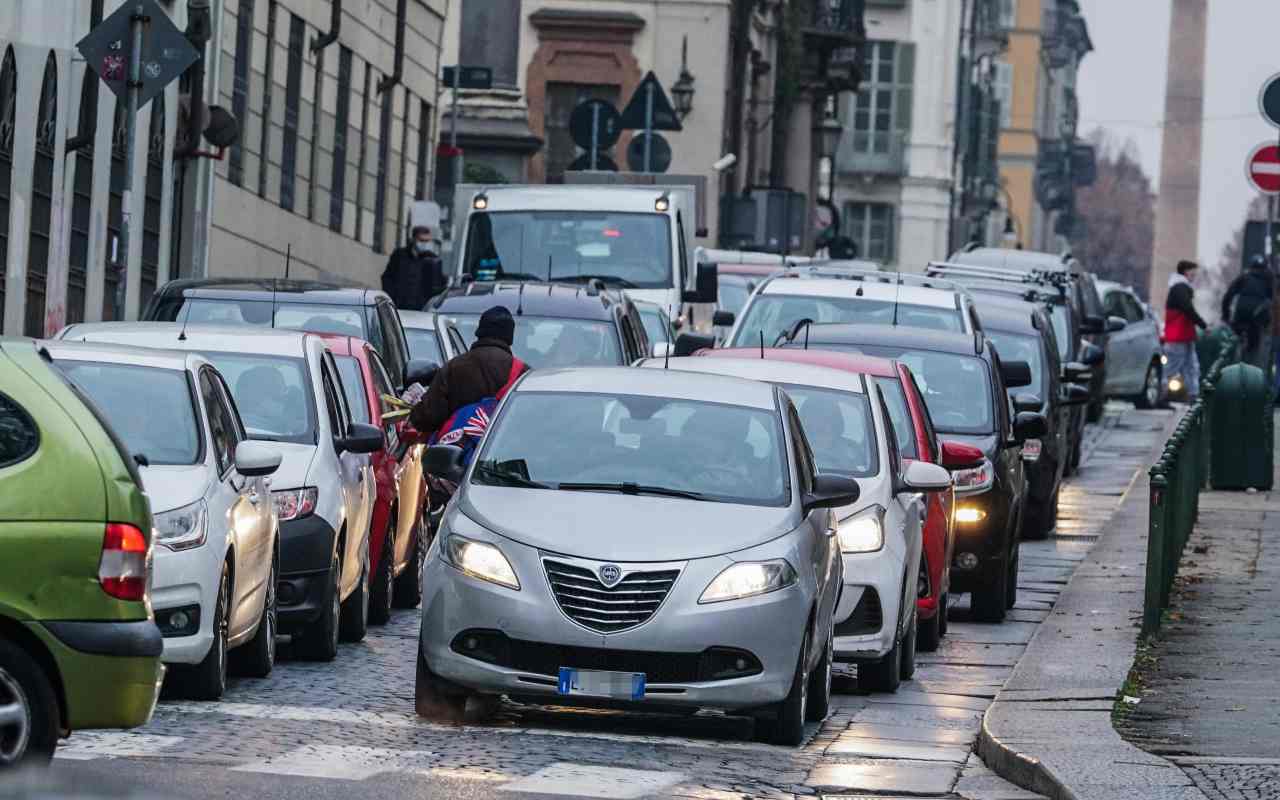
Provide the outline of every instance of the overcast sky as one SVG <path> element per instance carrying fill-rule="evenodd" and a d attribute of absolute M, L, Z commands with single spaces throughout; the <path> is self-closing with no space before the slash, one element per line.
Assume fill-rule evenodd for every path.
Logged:
<path fill-rule="evenodd" d="M 1209 0 L 1199 243 L 1199 261 L 1215 265 L 1222 249 L 1242 221 L 1247 205 L 1255 193 L 1245 178 L 1244 162 L 1251 148 L 1265 140 L 1275 140 L 1279 132 L 1263 121 L 1257 110 L 1257 96 L 1264 79 L 1280 71 L 1280 48 L 1275 44 L 1280 33 L 1280 3 L 1275 0 Z M 1121 140 L 1133 139 L 1156 189 L 1158 184 L 1171 0 L 1080 0 L 1096 50 L 1084 59 L 1079 76 L 1080 130 L 1082 137 L 1099 125 Z"/>

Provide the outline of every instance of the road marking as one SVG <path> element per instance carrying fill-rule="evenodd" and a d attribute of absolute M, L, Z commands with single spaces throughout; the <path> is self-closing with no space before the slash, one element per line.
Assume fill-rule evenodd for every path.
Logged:
<path fill-rule="evenodd" d="M 232 768 L 232 771 L 262 773 L 313 778 L 338 779 L 358 781 L 386 772 L 426 771 L 430 769 L 430 761 L 436 754 L 425 751 L 413 751 L 355 746 L 314 745 L 304 746 L 282 754 Z"/>
<path fill-rule="evenodd" d="M 548 766 L 526 777 L 501 786 L 499 791 L 515 791 L 539 794 L 625 800 L 638 798 L 670 788 L 684 780 L 683 774 L 677 773 L 574 764 L 561 762 Z"/>
<path fill-rule="evenodd" d="M 184 737 L 109 731 L 83 731 L 74 733 L 67 743 L 56 750 L 55 757 L 70 760 L 89 760 L 108 757 L 130 757 L 163 755 L 185 741 Z"/>

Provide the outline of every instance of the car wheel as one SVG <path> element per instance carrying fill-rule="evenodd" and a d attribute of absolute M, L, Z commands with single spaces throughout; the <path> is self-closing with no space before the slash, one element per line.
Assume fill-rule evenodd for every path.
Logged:
<path fill-rule="evenodd" d="M 945 636 L 948 630 L 949 602 L 949 592 L 942 594 L 939 601 L 938 622 L 939 632 L 940 636 Z"/>
<path fill-rule="evenodd" d="M 358 642 L 363 640 L 367 632 L 369 609 L 369 598 L 370 557 L 366 544 L 361 565 L 361 574 L 355 590 L 342 604 L 339 632 L 341 640 L 348 642 Z"/>
<path fill-rule="evenodd" d="M 917 610 L 917 619 L 918 633 L 916 639 L 916 648 L 922 652 L 935 652 L 940 645 L 942 633 L 942 621 L 946 614 L 945 607 L 941 605 L 941 597 L 938 608 L 931 618 L 920 620 Z"/>
<path fill-rule="evenodd" d="M 1047 539 L 1056 528 L 1058 513 L 1058 503 L 1060 491 L 1060 486 L 1054 488 L 1052 496 L 1046 503 L 1039 505 L 1027 519 L 1023 527 L 1023 539 L 1039 541 Z"/>
<path fill-rule="evenodd" d="M 373 578 L 368 617 L 369 624 L 384 625 L 389 620 L 392 606 L 393 582 L 393 563 L 395 556 L 395 543 L 394 539 L 396 511 L 393 507 L 389 516 L 377 570 Z"/>
<path fill-rule="evenodd" d="M 1100 399 L 1091 401 L 1087 406 L 1086 413 L 1086 420 L 1090 423 L 1097 423 L 1102 417 L 1105 403 Z"/>
<path fill-rule="evenodd" d="M 308 625 L 301 635 L 298 649 L 300 654 L 307 659 L 317 661 L 331 661 L 336 657 L 339 637 L 339 623 L 341 610 L 340 599 L 340 563 L 335 553 L 331 562 L 328 591 L 325 606 L 319 618 Z"/>
<path fill-rule="evenodd" d="M 1002 564 L 997 568 L 988 572 L 990 580 L 986 585 L 973 591 L 971 601 L 973 616 L 978 622 L 999 623 L 1005 619 L 1007 609 L 1008 579 L 1009 575 L 1006 565 Z"/>
<path fill-rule="evenodd" d="M 1011 556 L 1008 573 L 1006 580 L 1006 596 L 1005 601 L 1006 609 L 1011 609 L 1016 605 L 1017 599 L 1017 587 L 1020 558 L 1020 546 L 1015 546 Z"/>
<path fill-rule="evenodd" d="M 421 643 L 419 640 L 415 687 L 415 711 L 418 716 L 434 721 L 455 722 L 462 722 L 466 705 L 467 693 L 444 681 L 431 672 L 421 651 Z"/>
<path fill-rule="evenodd" d="M 1083 446 L 1082 441 L 1077 441 L 1072 451 L 1071 457 L 1069 462 L 1072 474 L 1077 474 L 1082 460 L 1082 452 Z"/>
<path fill-rule="evenodd" d="M 393 604 L 395 608 L 413 608 L 418 606 L 421 600 L 421 579 L 425 550 L 425 524 L 425 510 L 414 529 L 407 562 L 401 574 L 394 579 Z"/>
<path fill-rule="evenodd" d="M 27 653 L 11 643 L 0 640 L 0 771 L 26 763 L 47 763 L 53 755 L 58 740 L 59 710 L 57 697 L 44 671 Z"/>
<path fill-rule="evenodd" d="M 213 627 L 214 639 L 206 656 L 199 664 L 189 670 L 183 670 L 177 675 L 181 680 L 184 695 L 196 700 L 219 700 L 225 692 L 227 681 L 228 610 L 230 590 L 230 577 L 228 565 L 224 561 L 214 610 Z"/>
<path fill-rule="evenodd" d="M 251 677 L 264 678 L 271 673 L 275 660 L 275 641 L 277 629 L 277 617 L 276 586 L 278 575 L 278 558 L 273 557 L 270 573 L 266 586 L 263 610 L 254 637 L 247 643 L 232 653 L 232 660 L 237 672 Z"/>
<path fill-rule="evenodd" d="M 903 637 L 902 650 L 903 650 L 900 667 L 900 674 L 901 680 L 911 680 L 915 671 L 919 619 L 918 614 L 918 608 L 913 607 L 909 627 Z"/>
<path fill-rule="evenodd" d="M 832 693 L 834 653 L 833 631 L 834 624 L 829 627 L 821 660 L 817 668 L 810 674 L 806 715 L 808 721 L 819 722 L 825 719 L 829 712 Z"/>
<path fill-rule="evenodd" d="M 1142 390 L 1134 399 L 1135 406 L 1140 409 L 1150 409 L 1158 407 L 1161 395 L 1162 371 L 1158 360 L 1153 360 L 1149 365 L 1145 376 Z"/>
<path fill-rule="evenodd" d="M 901 680 L 903 645 L 903 635 L 898 635 L 890 651 L 883 657 L 875 661 L 859 662 L 857 666 L 857 683 L 860 690 L 868 692 L 883 692 L 892 693 L 898 690 Z"/>
<path fill-rule="evenodd" d="M 776 708 L 776 717 L 762 726 L 757 720 L 757 738 L 765 738 L 773 744 L 797 747 L 803 741 L 804 725 L 807 715 L 807 706 L 810 680 L 807 664 L 811 642 L 812 630 L 808 630 L 803 638 L 792 683 L 788 695 Z"/>

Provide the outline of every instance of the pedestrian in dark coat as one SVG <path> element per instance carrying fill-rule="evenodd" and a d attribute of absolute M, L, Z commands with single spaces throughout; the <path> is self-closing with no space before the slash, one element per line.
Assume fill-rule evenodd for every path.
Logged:
<path fill-rule="evenodd" d="M 1264 333 L 1269 332 L 1271 325 L 1270 315 L 1273 296 L 1275 291 L 1273 278 L 1264 256 L 1253 256 L 1248 268 L 1231 283 L 1222 301 L 1222 318 L 1228 321 L 1237 335 L 1243 336 L 1245 340 L 1245 361 L 1261 366 L 1258 360 L 1268 354 L 1263 353 L 1265 341 Z"/>
<path fill-rule="evenodd" d="M 382 276 L 382 287 L 399 309 L 422 310 L 430 299 L 446 287 L 441 260 L 433 251 L 431 230 L 425 226 L 415 226 L 412 232 L 412 238 L 409 244 L 394 251 Z"/>

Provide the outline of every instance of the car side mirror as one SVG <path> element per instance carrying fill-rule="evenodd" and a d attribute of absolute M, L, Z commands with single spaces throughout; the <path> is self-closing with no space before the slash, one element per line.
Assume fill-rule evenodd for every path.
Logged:
<path fill-rule="evenodd" d="M 416 359 L 409 361 L 405 371 L 405 382 L 407 386 L 416 383 L 428 388 L 440 368 L 440 365 L 431 360 L 423 359 Z"/>
<path fill-rule="evenodd" d="M 235 448 L 234 465 L 237 472 L 244 477 L 264 477 L 275 473 L 281 464 L 282 456 L 278 450 L 260 442 L 246 440 L 239 443 Z"/>
<path fill-rule="evenodd" d="M 1061 404 L 1068 406 L 1084 405 L 1090 401 L 1091 394 L 1087 386 L 1072 382 L 1063 385 Z"/>
<path fill-rule="evenodd" d="M 1029 386 L 1033 383 L 1030 365 L 1025 361 L 1002 361 L 1001 366 L 1001 374 L 1006 387 L 1010 389 Z"/>
<path fill-rule="evenodd" d="M 1102 364 L 1105 360 L 1105 350 L 1097 345 L 1085 342 L 1079 357 L 1080 362 L 1088 366 L 1096 366 Z"/>
<path fill-rule="evenodd" d="M 372 425 L 361 423 L 351 423 L 348 428 L 346 436 L 340 437 L 336 440 L 336 445 L 339 452 L 350 452 L 360 454 L 367 454 L 377 452 L 383 448 L 385 441 L 384 434 L 381 428 Z"/>
<path fill-rule="evenodd" d="M 901 478 L 900 487 L 902 491 L 927 493 L 945 491 L 952 487 L 952 476 L 946 469 L 939 465 L 919 460 L 912 460 L 907 462 Z"/>
<path fill-rule="evenodd" d="M 1080 326 L 1080 333 L 1088 335 L 1105 333 L 1106 328 L 1106 322 L 1101 316 L 1095 315 L 1087 315 L 1082 320 Z"/>
<path fill-rule="evenodd" d="M 1015 412 L 1039 412 L 1043 404 L 1040 397 L 1032 393 L 1019 393 L 1014 396 L 1012 401 Z"/>
<path fill-rule="evenodd" d="M 850 505 L 856 502 L 860 495 L 860 487 L 856 480 L 843 476 L 828 474 L 820 474 L 816 476 L 812 489 L 803 498 L 802 505 L 805 512 L 820 508 L 832 508 Z"/>
<path fill-rule="evenodd" d="M 948 440 L 942 440 L 941 445 L 941 461 L 943 466 L 950 470 L 969 469 L 981 465 L 985 458 L 982 450 L 975 446 L 960 442 Z"/>
<path fill-rule="evenodd" d="M 1047 422 L 1043 414 L 1032 412 L 1020 412 L 1016 414 L 1013 426 L 1013 443 L 1019 445 L 1030 439 L 1037 439 L 1043 437 L 1047 432 Z"/>
<path fill-rule="evenodd" d="M 1116 316 L 1110 316 L 1107 320 L 1107 332 L 1112 333 L 1121 331 L 1127 327 L 1128 323 L 1124 318 Z"/>
<path fill-rule="evenodd" d="M 723 310 L 718 310 L 713 313 L 712 320 L 713 327 L 731 327 L 735 324 L 736 316 L 734 312 Z"/>
<path fill-rule="evenodd" d="M 674 353 L 674 347 L 672 343 L 668 342 L 657 342 L 652 345 L 652 356 L 655 358 L 665 358 Z"/>
<path fill-rule="evenodd" d="M 1092 379 L 1092 371 L 1088 365 L 1080 362 L 1068 362 L 1062 365 L 1062 376 L 1065 381 L 1076 383 L 1089 383 Z"/>
<path fill-rule="evenodd" d="M 682 300 L 687 303 L 716 303 L 718 298 L 718 265 L 698 263 L 695 269 L 695 288 L 691 290 L 687 289 L 682 293 Z"/>
<path fill-rule="evenodd" d="M 422 460 L 422 469 L 429 474 L 448 480 L 454 483 L 460 482 L 465 472 L 465 467 L 462 462 L 463 453 L 460 447 L 449 445 L 434 445 L 424 449 Z"/>
<path fill-rule="evenodd" d="M 682 357 L 691 355 L 699 350 L 714 348 L 717 338 L 713 335 L 687 332 L 679 335 L 676 339 L 671 356 Z"/>

